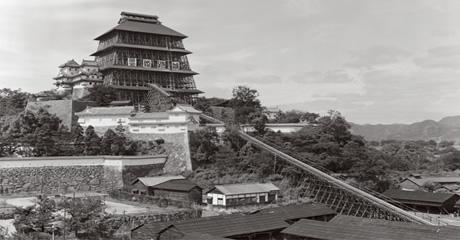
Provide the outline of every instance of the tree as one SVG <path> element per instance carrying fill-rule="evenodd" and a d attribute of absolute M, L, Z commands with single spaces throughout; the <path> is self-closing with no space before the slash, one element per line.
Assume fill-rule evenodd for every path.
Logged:
<path fill-rule="evenodd" d="M 216 153 L 218 150 L 219 137 L 216 132 L 215 128 L 208 127 L 194 132 L 191 132 L 189 136 L 190 140 L 189 143 L 192 155 L 192 159 L 196 162 L 203 163 L 212 163 L 216 160 L 214 158 Z"/>
<path fill-rule="evenodd" d="M 266 130 L 266 124 L 268 121 L 268 119 L 266 115 L 260 112 L 254 112 L 256 113 L 252 113 L 249 118 L 250 118 L 251 123 L 258 134 L 261 135 L 265 134 Z"/>
<path fill-rule="evenodd" d="M 257 90 L 244 86 L 238 86 L 233 89 L 233 98 L 230 100 L 229 104 L 234 110 L 235 117 L 234 118 L 237 123 L 249 123 L 250 121 L 249 116 L 254 113 L 262 111 L 261 103 L 257 98 L 259 95 Z"/>
<path fill-rule="evenodd" d="M 439 161 L 444 163 L 446 168 L 450 170 L 455 170 L 460 168 L 460 151 L 456 150 L 453 151 L 453 152 L 446 154 L 440 157 Z"/>
<path fill-rule="evenodd" d="M 98 155 L 100 152 L 100 143 L 101 139 L 100 138 L 95 131 L 93 126 L 89 125 L 85 131 L 84 140 L 84 154 L 87 155 Z"/>
<path fill-rule="evenodd" d="M 0 117 L 7 115 L 13 115 L 17 114 L 21 112 L 25 109 L 30 94 L 22 91 L 21 89 L 16 90 L 12 90 L 8 88 L 2 88 L 4 89 L 0 89 Z"/>
<path fill-rule="evenodd" d="M 22 232 L 27 233 L 34 232 L 51 233 L 50 229 L 51 223 L 55 220 L 53 214 L 53 213 L 57 211 L 55 202 L 48 198 L 40 195 L 37 199 L 37 204 L 34 206 L 20 210 L 18 215 L 15 219 L 14 225 L 18 232 Z"/>
<path fill-rule="evenodd" d="M 82 155 L 84 152 L 84 131 L 81 125 L 77 123 L 73 125 L 71 129 L 70 136 L 73 147 L 73 154 L 71 155 Z"/>
<path fill-rule="evenodd" d="M 113 101 L 117 99 L 116 91 L 114 88 L 103 85 L 96 85 L 91 88 L 89 88 L 89 94 L 83 99 L 95 102 L 97 106 L 107 106 Z"/>
<path fill-rule="evenodd" d="M 104 206 L 102 201 L 98 199 L 92 198 L 75 198 L 67 200 L 63 203 L 63 206 L 71 217 L 68 223 L 70 230 L 74 232 L 75 236 L 84 235 L 88 238 L 95 239 L 98 237 L 109 237 L 114 233 L 110 231 L 103 231 L 103 229 L 107 229 L 102 225 L 106 224 L 107 219 L 104 213 Z"/>
<path fill-rule="evenodd" d="M 101 142 L 101 149 L 100 154 L 105 155 L 112 155 L 112 144 L 116 141 L 114 140 L 118 137 L 117 135 L 113 130 L 109 129 L 108 129 L 103 136 Z"/>

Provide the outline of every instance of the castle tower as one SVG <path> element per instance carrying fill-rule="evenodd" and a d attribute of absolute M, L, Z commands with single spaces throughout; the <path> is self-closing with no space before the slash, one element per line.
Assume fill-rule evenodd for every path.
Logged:
<path fill-rule="evenodd" d="M 125 12 L 122 12 L 118 25 L 96 38 L 99 42 L 98 50 L 91 55 L 95 57 L 100 69 L 104 76 L 104 84 L 117 89 L 118 100 L 129 100 L 133 103 L 143 103 L 148 92 L 151 88 L 151 84 L 155 84 L 174 96 L 186 102 L 192 102 L 195 96 L 202 92 L 196 89 L 193 76 L 198 73 L 191 70 L 187 57 L 191 52 L 184 48 L 182 41 L 186 36 L 165 26 L 159 21 L 157 16 Z"/>
<path fill-rule="evenodd" d="M 93 60 L 85 60 L 83 59 L 81 64 L 79 64 L 73 59 L 59 66 L 59 71 L 58 76 L 54 78 L 57 88 L 58 92 L 67 92 L 72 93 L 72 99 L 81 99 L 89 93 L 88 89 L 98 84 L 102 84 L 102 75 L 99 71 L 97 63 Z"/>

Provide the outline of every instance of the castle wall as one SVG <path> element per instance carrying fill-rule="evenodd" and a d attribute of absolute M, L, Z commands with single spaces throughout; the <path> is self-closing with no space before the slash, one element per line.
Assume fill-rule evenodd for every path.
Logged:
<path fill-rule="evenodd" d="M 157 174 L 162 171 L 162 168 L 166 160 L 166 156 L 134 156 L 130 157 L 114 156 L 80 156 L 78 157 L 51 157 L 29 158 L 0 158 L 0 194 L 42 193 L 53 194 L 80 191 L 90 191 L 107 192 L 117 189 L 121 189 L 126 183 L 127 176 L 134 177 L 142 177 L 150 174 Z M 141 171 L 136 171 L 136 169 L 141 169 Z"/>

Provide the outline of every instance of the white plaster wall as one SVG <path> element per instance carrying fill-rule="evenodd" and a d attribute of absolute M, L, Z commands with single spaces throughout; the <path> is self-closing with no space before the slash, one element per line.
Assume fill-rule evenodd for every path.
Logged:
<path fill-rule="evenodd" d="M 106 127 L 117 126 L 121 123 L 122 125 L 127 126 L 129 123 L 129 117 L 127 116 L 120 116 L 112 115 L 93 117 L 95 116 L 86 116 L 82 115 L 84 116 L 79 116 L 78 123 L 84 128 L 88 127 L 90 125 L 94 127 Z"/>

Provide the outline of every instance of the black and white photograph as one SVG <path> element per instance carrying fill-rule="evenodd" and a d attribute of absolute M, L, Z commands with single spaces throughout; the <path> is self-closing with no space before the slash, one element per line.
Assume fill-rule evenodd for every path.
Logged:
<path fill-rule="evenodd" d="M 460 0 L 80 0 L 0 0 L 0 240 L 460 240 Z"/>

